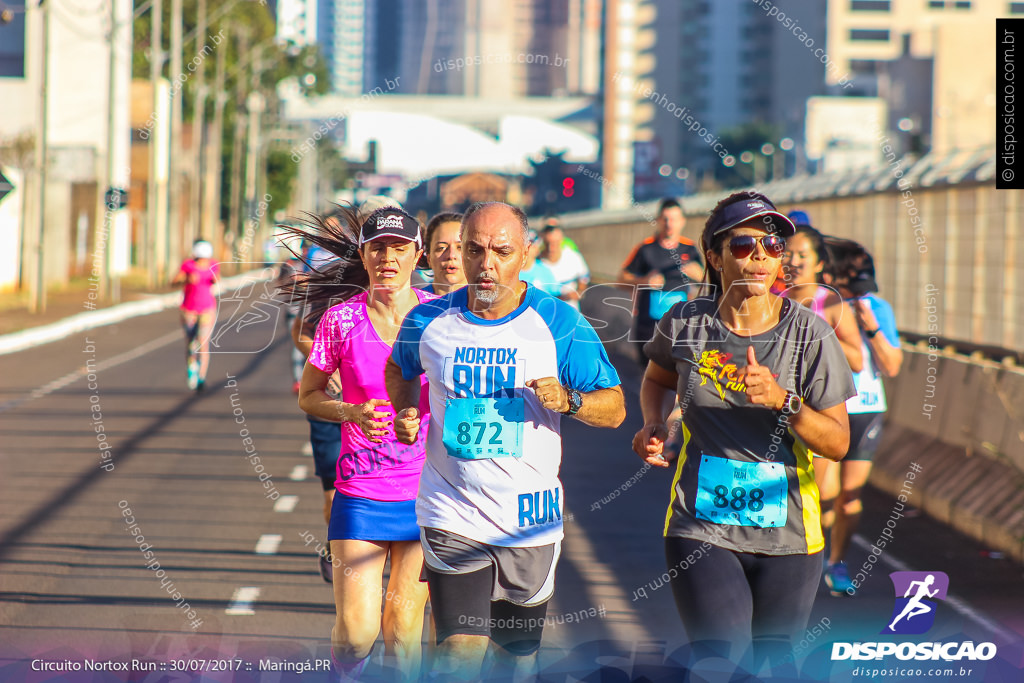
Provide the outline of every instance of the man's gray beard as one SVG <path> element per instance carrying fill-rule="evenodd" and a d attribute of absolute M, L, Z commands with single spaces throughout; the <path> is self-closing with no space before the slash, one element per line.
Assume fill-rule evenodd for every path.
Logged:
<path fill-rule="evenodd" d="M 474 288 L 475 297 L 481 302 L 489 305 L 494 303 L 498 297 L 500 292 L 499 288 L 497 287 L 491 290 L 482 289 L 478 286 Z"/>

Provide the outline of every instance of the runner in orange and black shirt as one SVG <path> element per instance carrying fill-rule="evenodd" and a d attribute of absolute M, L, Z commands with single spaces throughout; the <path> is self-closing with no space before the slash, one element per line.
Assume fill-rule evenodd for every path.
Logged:
<path fill-rule="evenodd" d="M 703 263 L 699 252 L 692 241 L 681 236 L 686 221 L 680 203 L 672 198 L 661 200 L 657 217 L 657 233 L 636 246 L 624 263 L 619 276 L 619 283 L 635 292 L 633 324 L 630 339 L 638 346 L 638 360 L 644 368 L 647 362 L 642 350 L 643 345 L 653 337 L 656 323 L 673 304 L 696 295 L 691 284 L 700 282 L 703 277 Z"/>

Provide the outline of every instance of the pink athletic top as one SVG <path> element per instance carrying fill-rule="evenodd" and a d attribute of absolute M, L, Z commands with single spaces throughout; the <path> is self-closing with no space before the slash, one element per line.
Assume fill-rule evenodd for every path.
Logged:
<path fill-rule="evenodd" d="M 184 287 L 184 294 L 181 309 L 189 312 L 200 313 L 206 312 L 216 308 L 216 300 L 212 292 L 212 288 L 219 276 L 219 264 L 212 262 L 205 268 L 200 268 L 194 259 L 188 259 L 182 265 L 180 271 L 188 275 L 199 274 L 199 283 L 193 283 L 186 279 Z"/>
<path fill-rule="evenodd" d="M 429 422 L 429 388 L 425 374 L 422 378 L 419 411 L 422 421 L 416 442 L 410 446 L 395 440 L 393 429 L 381 444 L 370 441 L 356 423 L 345 422 L 341 424 L 341 445 L 335 485 L 337 490 L 344 495 L 380 501 L 408 501 L 417 498 L 420 474 L 425 460 L 425 445 Z M 343 402 L 361 404 L 373 399 L 389 400 L 384 381 L 385 366 L 393 348 L 380 339 L 367 314 L 367 293 L 362 293 L 327 310 L 320 321 L 308 360 L 315 367 L 326 373 L 339 371 Z M 431 300 L 438 297 L 414 288 L 420 302 Z M 375 409 L 390 414 L 393 421 L 395 412 L 390 404 Z"/>
<path fill-rule="evenodd" d="M 825 302 L 829 294 L 829 290 L 824 287 L 819 286 L 812 298 L 811 304 L 810 308 L 817 316 L 827 321 L 825 314 Z"/>

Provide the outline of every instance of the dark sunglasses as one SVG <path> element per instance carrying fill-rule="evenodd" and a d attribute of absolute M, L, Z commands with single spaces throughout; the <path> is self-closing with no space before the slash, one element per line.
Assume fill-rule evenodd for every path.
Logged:
<path fill-rule="evenodd" d="M 773 258 L 781 258 L 785 250 L 786 243 L 784 238 L 775 234 L 767 234 L 759 239 L 750 235 L 735 236 L 730 240 L 729 247 L 732 256 L 738 259 L 749 258 L 754 252 L 759 241 L 767 255 Z"/>

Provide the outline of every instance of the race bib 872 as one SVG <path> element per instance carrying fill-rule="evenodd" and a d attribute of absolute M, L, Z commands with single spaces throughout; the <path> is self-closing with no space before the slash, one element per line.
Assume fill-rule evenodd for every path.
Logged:
<path fill-rule="evenodd" d="M 524 398 L 458 398 L 446 400 L 442 439 L 449 456 L 465 459 L 488 459 L 502 457 L 522 457 L 522 438 L 525 409 Z"/>

